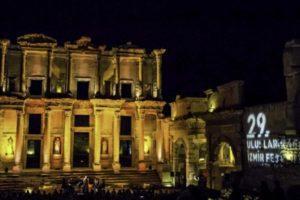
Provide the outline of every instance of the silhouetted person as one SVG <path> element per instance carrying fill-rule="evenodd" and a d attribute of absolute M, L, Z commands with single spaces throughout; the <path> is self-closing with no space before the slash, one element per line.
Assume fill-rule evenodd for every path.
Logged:
<path fill-rule="evenodd" d="M 105 179 L 102 179 L 102 183 L 101 188 L 104 189 L 105 189 Z"/>
<path fill-rule="evenodd" d="M 242 198 L 242 193 L 240 189 L 239 185 L 237 181 L 235 181 L 232 185 L 232 190 L 233 190 L 231 195 L 230 196 L 230 200 L 241 200 Z"/>
<path fill-rule="evenodd" d="M 278 200 L 283 200 L 287 199 L 285 197 L 285 193 L 282 187 L 281 186 L 279 181 L 277 180 L 275 180 L 274 183 L 275 186 L 272 194 L 273 196 L 273 198 L 271 199 Z"/>
<path fill-rule="evenodd" d="M 299 199 L 300 193 L 300 185 L 293 185 L 289 187 L 286 194 L 287 194 L 287 199 L 291 200 L 298 199 Z"/>
<path fill-rule="evenodd" d="M 61 188 L 64 194 L 66 192 L 67 186 L 67 182 L 65 178 L 62 179 L 62 184 Z"/>
<path fill-rule="evenodd" d="M 271 198 L 271 194 L 270 190 L 266 181 L 262 181 L 261 183 L 260 190 L 260 199 L 263 200 L 270 200 Z"/>
<path fill-rule="evenodd" d="M 83 180 L 83 186 L 82 191 L 85 195 L 86 194 L 89 192 L 89 180 L 87 176 L 85 176 Z"/>

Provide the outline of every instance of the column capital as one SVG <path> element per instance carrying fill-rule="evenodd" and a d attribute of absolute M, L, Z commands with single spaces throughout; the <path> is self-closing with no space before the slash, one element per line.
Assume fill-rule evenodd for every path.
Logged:
<path fill-rule="evenodd" d="M 3 48 L 5 48 L 10 45 L 10 40 L 6 39 L 2 39 L 1 41 L 0 39 L 0 43 Z"/>
<path fill-rule="evenodd" d="M 144 120 L 145 118 L 145 114 L 146 116 L 145 110 L 138 108 L 136 117 L 137 119 L 141 119 Z"/>
<path fill-rule="evenodd" d="M 22 52 L 23 56 L 27 56 L 27 52 L 28 53 L 26 49 L 22 49 Z"/>
<path fill-rule="evenodd" d="M 70 110 L 66 110 L 64 111 L 65 117 L 70 117 L 72 115 L 72 111 Z"/>
<path fill-rule="evenodd" d="M 157 118 L 161 120 L 162 119 L 166 116 L 164 114 L 160 112 L 161 113 L 157 113 Z"/>
<path fill-rule="evenodd" d="M 154 49 L 153 52 L 155 55 L 155 56 L 159 56 L 163 55 L 166 51 L 166 49 Z"/>
<path fill-rule="evenodd" d="M 114 114 L 115 117 L 119 119 L 121 115 L 120 116 L 120 111 L 115 111 Z"/>
<path fill-rule="evenodd" d="M 24 111 L 22 110 L 16 110 L 17 112 L 17 117 L 20 117 L 24 115 Z"/>
<path fill-rule="evenodd" d="M 100 117 L 103 113 L 103 110 L 96 110 L 95 109 L 94 114 L 96 117 Z"/>
<path fill-rule="evenodd" d="M 139 59 L 140 62 L 143 62 L 145 60 L 143 56 L 140 56 Z"/>

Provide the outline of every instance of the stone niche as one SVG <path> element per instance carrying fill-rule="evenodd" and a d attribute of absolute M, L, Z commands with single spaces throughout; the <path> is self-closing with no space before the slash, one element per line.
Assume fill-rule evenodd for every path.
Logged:
<path fill-rule="evenodd" d="M 21 74 L 20 76 L 22 64 L 22 53 L 14 50 L 9 50 L 7 54 L 6 63 L 7 67 L 8 65 L 9 67 L 7 70 L 9 80 L 7 81 L 14 81 L 14 84 L 15 88 L 9 88 L 11 92 L 12 91 L 20 91 L 20 80 Z"/>
<path fill-rule="evenodd" d="M 12 110 L 6 110 L 5 109 L 4 114 L 2 129 L 0 140 L 0 159 L 2 162 L 3 167 L 8 167 L 12 164 L 14 160 L 15 150 L 16 137 L 17 121 L 17 115 L 16 111 Z"/>
<path fill-rule="evenodd" d="M 66 85 L 67 77 L 67 69 L 68 61 L 66 57 L 62 55 L 60 55 L 56 54 L 53 60 L 51 72 L 51 92 L 56 93 L 63 93 L 67 91 Z"/>

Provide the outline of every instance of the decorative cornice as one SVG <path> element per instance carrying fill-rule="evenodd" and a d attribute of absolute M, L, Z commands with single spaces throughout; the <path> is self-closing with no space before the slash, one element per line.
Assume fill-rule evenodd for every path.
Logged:
<path fill-rule="evenodd" d="M 104 99 L 92 99 L 90 100 L 94 105 L 96 107 L 102 107 L 117 108 L 121 108 L 121 107 L 125 102 L 125 100 L 120 100 Z"/>
<path fill-rule="evenodd" d="M 162 109 L 166 103 L 167 102 L 161 101 L 156 101 L 147 100 L 143 101 L 135 101 L 136 106 L 141 109 L 147 109 L 151 108 L 158 109 Z"/>
<path fill-rule="evenodd" d="M 13 105 L 22 105 L 24 104 L 24 100 L 14 97 L 2 96 L 0 96 L 0 105 L 4 105 L 2 106 L 8 105 L 6 106 Z"/>

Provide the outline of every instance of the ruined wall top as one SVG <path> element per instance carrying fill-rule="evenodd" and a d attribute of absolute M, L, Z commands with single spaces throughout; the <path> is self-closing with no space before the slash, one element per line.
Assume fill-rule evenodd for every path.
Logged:
<path fill-rule="evenodd" d="M 147 54 L 146 48 L 141 48 L 131 42 L 128 42 L 122 45 L 115 47 L 109 48 L 105 45 L 96 45 L 92 43 L 92 39 L 87 36 L 82 36 L 78 39 L 73 42 L 69 41 L 64 42 L 63 46 L 59 46 L 57 40 L 52 37 L 48 36 L 44 34 L 36 33 L 32 33 L 30 34 L 26 34 L 18 37 L 16 43 L 12 42 L 8 39 L 0 39 L 0 46 L 6 46 L 9 48 L 13 48 L 17 49 L 22 48 L 33 48 L 59 50 L 73 51 L 78 50 L 85 50 L 96 53 L 100 52 L 111 55 L 116 54 L 124 54 L 124 53 L 137 55 L 143 55 Z M 157 52 L 160 52 L 159 56 L 165 53 L 165 49 L 154 49 L 153 51 L 149 52 L 149 56 L 150 55 L 154 57 L 158 55 Z"/>

